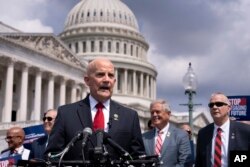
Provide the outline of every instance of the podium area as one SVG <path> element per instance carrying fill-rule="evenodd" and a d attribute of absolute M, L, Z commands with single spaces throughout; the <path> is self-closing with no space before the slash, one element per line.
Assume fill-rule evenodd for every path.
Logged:
<path fill-rule="evenodd" d="M 130 160 L 124 161 L 114 160 L 114 161 L 99 163 L 101 162 L 86 161 L 84 162 L 80 160 L 72 161 L 60 161 L 62 162 L 56 161 L 33 161 L 23 160 L 19 160 L 17 164 L 17 167 L 55 167 L 53 166 L 60 167 L 65 167 L 63 166 L 72 167 L 156 167 L 160 165 L 158 159 L 153 158 L 155 159 L 143 160 Z"/>

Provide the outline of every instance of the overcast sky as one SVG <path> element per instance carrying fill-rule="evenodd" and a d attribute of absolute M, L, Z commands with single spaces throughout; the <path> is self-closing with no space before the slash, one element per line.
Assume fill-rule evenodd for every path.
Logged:
<path fill-rule="evenodd" d="M 223 92 L 227 95 L 250 95 L 250 0 L 143 0 L 122 0 L 134 12 L 140 27 L 140 31 L 146 39 L 150 46 L 148 53 L 148 59 L 156 68 L 158 72 L 157 81 L 157 97 L 167 99 L 170 103 L 173 110 L 180 111 L 187 111 L 187 107 L 178 105 L 187 102 L 187 96 L 184 95 L 184 89 L 182 80 L 187 70 L 189 62 L 192 62 L 192 66 L 198 78 L 198 83 L 197 94 L 194 98 L 194 103 L 201 103 L 203 107 L 206 107 L 211 93 L 218 91 Z M 58 34 L 63 31 L 64 22 L 68 13 L 80 0 L 0 0 L 0 21 L 12 26 L 25 32 L 51 32 Z"/>

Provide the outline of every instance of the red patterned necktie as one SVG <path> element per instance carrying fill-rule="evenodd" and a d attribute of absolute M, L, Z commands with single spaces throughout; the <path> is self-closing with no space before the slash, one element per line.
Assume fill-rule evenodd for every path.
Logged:
<path fill-rule="evenodd" d="M 214 151 L 215 149 L 214 156 L 214 167 L 221 167 L 221 148 L 222 144 L 221 135 L 222 129 L 220 128 L 217 129 L 217 134 L 215 140 L 215 144 Z"/>
<path fill-rule="evenodd" d="M 104 129 L 104 115 L 102 110 L 104 106 L 103 105 L 103 104 L 99 102 L 96 106 L 97 110 L 94 120 L 93 125 L 93 129 L 94 131 L 98 129 Z"/>
<path fill-rule="evenodd" d="M 162 131 L 158 131 L 157 140 L 156 138 L 155 152 L 156 155 L 160 155 L 162 147 L 162 136 L 163 132 Z"/>

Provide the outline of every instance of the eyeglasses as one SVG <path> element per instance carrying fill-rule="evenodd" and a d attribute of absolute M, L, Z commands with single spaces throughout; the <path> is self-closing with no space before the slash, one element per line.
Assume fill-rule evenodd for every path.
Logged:
<path fill-rule="evenodd" d="M 22 137 L 20 136 L 8 136 L 4 139 L 7 141 L 14 139 L 12 138 Z"/>
<path fill-rule="evenodd" d="M 213 108 L 214 105 L 218 107 L 221 107 L 225 105 L 229 105 L 227 103 L 221 102 L 216 102 L 212 103 L 209 103 L 208 106 L 209 108 Z"/>
<path fill-rule="evenodd" d="M 53 120 L 53 118 L 51 117 L 43 117 L 43 119 L 44 123 L 47 119 L 49 122 Z"/>

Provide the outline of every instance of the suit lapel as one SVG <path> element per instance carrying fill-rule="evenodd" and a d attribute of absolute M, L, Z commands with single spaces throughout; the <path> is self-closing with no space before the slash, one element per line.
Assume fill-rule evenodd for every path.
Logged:
<path fill-rule="evenodd" d="M 149 133 L 150 138 L 147 140 L 146 139 L 145 147 L 147 147 L 148 152 L 149 150 L 149 155 L 154 155 L 155 153 L 155 129 L 156 131 L 155 127 L 152 131 L 151 129 Z"/>
<path fill-rule="evenodd" d="M 88 127 L 92 128 L 93 124 L 92 126 L 92 119 L 90 107 L 89 96 L 89 94 L 85 99 L 80 102 L 77 108 L 77 114 L 81 123 L 83 128 Z"/>
<path fill-rule="evenodd" d="M 121 116 L 120 111 L 121 113 L 120 109 L 119 105 L 118 105 L 112 100 L 110 100 L 110 109 L 109 122 L 108 120 L 109 124 L 109 128 L 108 132 L 111 136 L 111 134 L 115 134 L 115 132 L 119 129 L 116 129 L 120 126 L 118 125 L 119 119 L 120 114 Z"/>
<path fill-rule="evenodd" d="M 237 150 L 235 143 L 237 142 L 235 142 L 236 136 L 235 126 L 233 125 L 235 125 L 233 121 L 230 121 L 229 134 L 229 141 L 228 152 L 230 152 L 230 150 Z"/>
<path fill-rule="evenodd" d="M 207 133 L 208 133 L 205 138 L 206 142 L 206 160 L 207 160 L 206 164 L 209 166 L 211 166 L 211 158 L 212 144 L 212 140 L 214 128 L 214 124 L 210 124 L 212 125 L 208 128 L 210 128 Z"/>
<path fill-rule="evenodd" d="M 161 154 L 162 158 L 166 153 L 167 155 L 168 150 L 168 146 L 170 142 L 170 140 L 172 140 L 173 135 L 175 132 L 173 131 L 175 131 L 173 127 L 173 125 L 172 127 L 170 123 L 169 128 L 169 129 L 166 135 L 164 142 L 162 146 L 162 150 Z"/>

